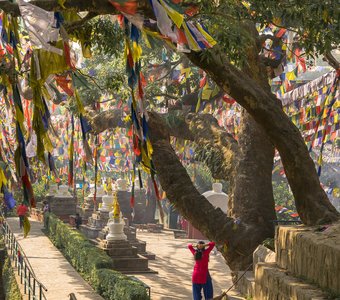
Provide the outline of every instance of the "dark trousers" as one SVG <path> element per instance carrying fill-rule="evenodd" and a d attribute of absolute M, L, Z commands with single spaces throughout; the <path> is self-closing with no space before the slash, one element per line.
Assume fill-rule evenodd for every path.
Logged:
<path fill-rule="evenodd" d="M 205 300 L 212 300 L 213 298 L 213 289 L 212 280 L 210 276 L 209 271 L 207 275 L 207 280 L 205 284 L 195 284 L 194 282 L 192 286 L 193 290 L 193 299 L 196 300 L 201 300 L 202 298 L 202 288 Z"/>
<path fill-rule="evenodd" d="M 19 220 L 20 230 L 23 226 L 24 220 L 24 216 L 19 216 Z"/>

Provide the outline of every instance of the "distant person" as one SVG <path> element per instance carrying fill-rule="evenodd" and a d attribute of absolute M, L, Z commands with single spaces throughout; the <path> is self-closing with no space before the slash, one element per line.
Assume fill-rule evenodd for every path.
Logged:
<path fill-rule="evenodd" d="M 17 208 L 17 214 L 19 217 L 19 222 L 20 230 L 23 226 L 24 218 L 28 211 L 28 207 L 23 203 L 21 203 Z"/>
<path fill-rule="evenodd" d="M 76 224 L 76 228 L 79 229 L 81 224 L 82 224 L 82 219 L 80 215 L 78 214 L 80 213 L 76 213 L 75 224 Z"/>
<path fill-rule="evenodd" d="M 202 300 L 202 288 L 203 290 L 205 300 L 213 300 L 213 289 L 212 280 L 208 270 L 209 256 L 210 253 L 215 246 L 215 242 L 210 242 L 206 244 L 202 241 L 199 241 L 196 245 L 190 244 L 187 246 L 194 256 L 195 263 L 192 276 L 192 280 L 193 300 Z"/>
<path fill-rule="evenodd" d="M 48 216 L 47 218 L 48 213 L 52 212 L 51 211 L 50 206 L 46 200 L 44 201 L 43 202 L 44 206 L 43 207 L 43 216 L 44 224 L 44 228 L 47 228 L 48 226 Z"/>

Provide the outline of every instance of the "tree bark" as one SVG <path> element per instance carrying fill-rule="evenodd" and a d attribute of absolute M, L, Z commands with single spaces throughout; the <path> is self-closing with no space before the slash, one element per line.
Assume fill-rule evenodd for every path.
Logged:
<path fill-rule="evenodd" d="M 330 223 L 339 219 L 340 215 L 332 205 L 323 189 L 322 189 L 316 172 L 314 163 L 310 156 L 307 148 L 299 131 L 289 119 L 283 111 L 279 100 L 267 90 L 260 86 L 256 81 L 245 74 L 229 63 L 219 47 L 215 46 L 204 53 L 198 52 L 192 52 L 187 54 L 193 63 L 207 72 L 222 89 L 236 100 L 240 105 L 244 107 L 247 111 L 262 128 L 271 141 L 279 151 L 285 170 L 287 178 L 293 193 L 299 215 L 304 224 L 311 225 L 326 223 Z"/>
<path fill-rule="evenodd" d="M 255 249 L 263 240 L 274 236 L 274 227 L 271 221 L 275 219 L 274 203 L 271 184 L 271 174 L 273 158 L 273 147 L 260 129 L 249 115 L 245 115 L 238 142 L 218 126 L 217 120 L 213 116 L 206 114 L 184 114 L 180 112 L 162 115 L 149 111 L 149 126 L 151 134 L 151 141 L 154 148 L 153 158 L 158 177 L 167 196 L 181 214 L 187 218 L 192 224 L 209 238 L 218 242 L 220 250 L 230 268 L 235 271 L 246 269 L 252 262 L 252 254 Z M 201 149 L 200 160 L 207 164 L 215 179 L 229 180 L 231 188 L 229 206 L 230 210 L 229 215 L 233 218 L 228 218 L 221 210 L 212 208 L 208 201 L 198 193 L 176 155 L 169 142 L 169 135 L 184 139 L 188 139 L 196 143 L 197 149 Z M 92 116 L 91 124 L 96 133 L 123 123 L 121 112 L 107 111 Z M 226 235 L 225 231 L 221 230 L 224 226 L 236 234 Z"/>
<path fill-rule="evenodd" d="M 251 262 L 253 250 L 251 246 L 253 238 L 252 226 L 248 226 L 248 222 L 241 222 L 237 225 L 234 219 L 229 217 L 218 208 L 214 208 L 196 189 L 193 185 L 185 169 L 180 162 L 169 141 L 169 135 L 160 116 L 154 113 L 150 113 L 149 126 L 150 134 L 150 138 L 154 151 L 153 160 L 162 188 L 166 193 L 169 200 L 173 203 L 177 210 L 208 238 L 215 241 L 222 246 L 222 251 L 227 263 L 232 270 L 242 270 L 245 266 L 244 261 Z"/>
<path fill-rule="evenodd" d="M 185 55 L 196 65 L 207 72 L 222 89 L 236 100 L 254 119 L 263 129 L 279 152 L 285 169 L 286 175 L 294 196 L 299 215 L 304 224 L 309 225 L 328 223 L 339 220 L 340 215 L 332 205 L 321 187 L 315 168 L 314 163 L 310 157 L 306 146 L 300 133 L 281 108 L 280 102 L 269 90 L 265 89 L 253 79 L 245 74 L 227 61 L 223 52 L 217 45 L 214 48 L 200 52 L 192 52 Z M 73 0 L 65 2 L 66 9 L 72 8 L 78 11 L 84 11 L 95 12 L 99 14 L 116 13 L 115 8 L 106 1 L 94 0 Z M 30 2 L 46 10 L 63 10 L 58 0 L 34 0 Z M 6 12 L 16 15 L 20 14 L 17 4 L 7 1 L 1 1 L 0 8 Z M 153 12 L 147 1 L 138 1 L 138 9 L 146 16 L 152 16 Z"/>

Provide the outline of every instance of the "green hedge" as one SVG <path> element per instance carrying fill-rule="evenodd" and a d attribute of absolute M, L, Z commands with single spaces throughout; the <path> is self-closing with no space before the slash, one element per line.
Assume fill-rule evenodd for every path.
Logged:
<path fill-rule="evenodd" d="M 0 273 L 2 276 L 2 280 L 3 290 L 4 294 L 5 294 L 3 299 L 8 300 L 22 300 L 22 297 L 17 283 L 15 277 L 13 269 L 11 265 L 10 260 L 4 247 L 5 247 L 3 243 L 2 237 L 0 237 L 0 258 L 1 262 L 2 262 L 0 266 L 1 268 Z"/>
<path fill-rule="evenodd" d="M 86 237 L 78 231 L 72 229 L 52 214 L 48 214 L 48 233 L 50 238 L 57 248 L 61 250 L 64 255 L 71 263 L 83 276 L 101 296 L 108 300 L 142 300 L 149 299 L 145 287 L 140 283 L 116 271 L 112 270 L 112 260 L 104 251 L 99 249 L 90 243 Z"/>

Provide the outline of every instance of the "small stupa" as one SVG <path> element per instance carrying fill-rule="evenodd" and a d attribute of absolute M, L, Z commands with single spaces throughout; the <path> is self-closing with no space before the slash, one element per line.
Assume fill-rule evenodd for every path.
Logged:
<path fill-rule="evenodd" d="M 113 210 L 110 214 L 110 218 L 107 224 L 109 231 L 105 239 L 101 240 L 98 246 L 103 249 L 112 259 L 113 263 L 113 268 L 124 273 L 139 273 L 152 272 L 148 267 L 148 259 L 145 257 L 137 253 L 137 248 L 131 245 L 126 236 L 124 230 L 125 223 L 122 217 L 118 200 L 116 192 L 114 195 Z"/>
<path fill-rule="evenodd" d="M 69 191 L 69 186 L 65 185 L 60 185 L 58 189 L 56 194 L 52 196 L 47 198 L 50 206 L 51 212 L 58 216 L 58 217 L 64 221 L 68 221 L 70 215 L 74 215 L 76 212 L 76 198 L 72 196 L 70 192 Z"/>
<path fill-rule="evenodd" d="M 98 186 L 96 192 L 96 198 L 94 202 L 94 194 L 95 192 L 93 188 L 91 192 L 85 199 L 84 204 L 80 207 L 78 208 L 83 219 L 83 220 L 87 220 L 92 214 L 92 213 L 96 211 L 97 207 L 99 206 L 102 201 L 102 198 L 105 194 L 104 189 L 102 186 Z M 96 208 L 95 206 L 96 203 Z"/>

